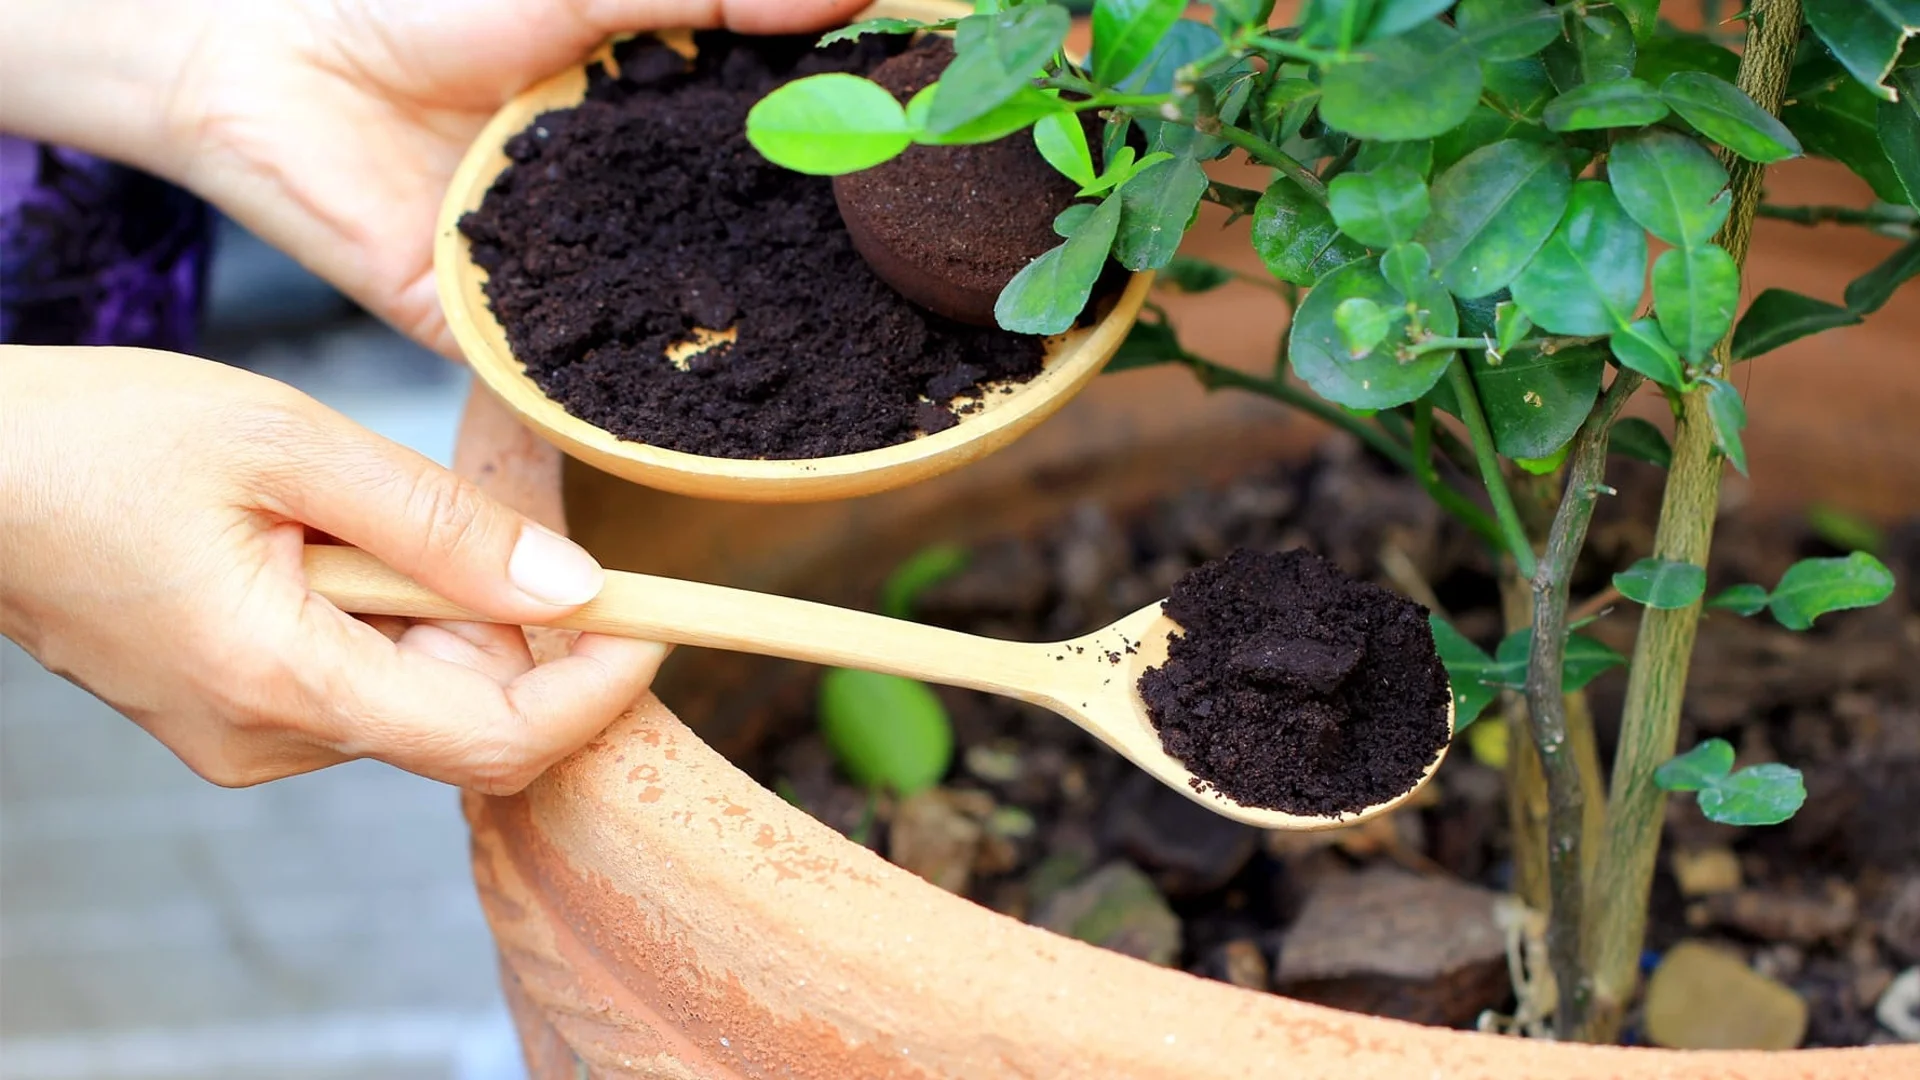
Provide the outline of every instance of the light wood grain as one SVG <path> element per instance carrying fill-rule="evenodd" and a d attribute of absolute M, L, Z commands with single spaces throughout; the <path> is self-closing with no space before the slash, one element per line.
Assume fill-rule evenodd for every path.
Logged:
<path fill-rule="evenodd" d="M 489 122 L 461 162 L 443 200 L 435 240 L 435 274 L 442 307 L 453 336 L 483 384 L 533 429 L 569 454 L 605 472 L 652 487 L 705 498 L 763 502 L 809 501 L 848 498 L 892 489 L 947 472 L 1006 446 L 1064 405 L 1105 366 L 1127 335 L 1151 286 L 1152 273 L 1136 274 L 1095 323 L 1048 340 L 1044 370 L 1027 382 L 991 392 L 953 428 L 880 449 L 832 457 L 775 461 L 708 457 L 625 440 L 572 415 L 540 390 L 514 355 L 482 292 L 486 274 L 473 263 L 468 242 L 457 227 L 461 216 L 477 207 L 507 162 L 503 145 L 542 112 L 577 105 L 585 91 L 584 67 L 576 66 L 526 90 L 503 107 Z M 868 14 L 927 17 L 929 3 L 875 5 Z M 668 42 L 685 51 L 692 47 L 689 36 L 676 35 Z M 593 55 L 611 66 L 611 42 Z"/>
<path fill-rule="evenodd" d="M 1011 697 L 1049 709 L 1072 721 L 1167 785 L 1223 816 L 1267 829 L 1312 830 L 1348 826 L 1388 811 L 1411 797 L 1420 785 L 1393 799 L 1355 813 L 1336 816 L 1304 816 L 1245 806 L 1211 789 L 1197 790 L 1187 769 L 1164 751 L 1135 687 L 1144 670 L 1165 661 L 1168 637 L 1179 629 L 1155 603 L 1088 635 L 1060 642 L 1029 644 L 991 639 L 819 603 L 670 578 L 611 571 L 599 598 L 550 625 L 562 628 L 737 651 L 892 674 Z M 486 621 L 405 577 L 356 548 L 314 545 L 305 550 L 309 588 L 345 611 L 356 614 Z M 1423 786 L 1446 756 L 1444 746 L 1420 779 Z"/>

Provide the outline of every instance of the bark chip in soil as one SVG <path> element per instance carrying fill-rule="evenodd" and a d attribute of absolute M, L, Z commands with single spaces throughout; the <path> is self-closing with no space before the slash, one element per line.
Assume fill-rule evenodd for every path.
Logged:
<path fill-rule="evenodd" d="M 573 415 L 624 439 L 712 457 L 792 459 L 831 456 L 881 448 L 954 426 L 966 404 L 992 385 L 1028 379 L 1042 370 L 1041 339 L 952 322 L 915 307 L 879 280 L 852 246 L 827 178 L 796 174 L 765 161 L 745 139 L 745 114 L 766 92 L 791 79 L 828 71 L 868 72 L 907 44 L 897 36 L 874 36 L 817 50 L 812 37 L 746 37 L 703 31 L 691 64 L 652 38 L 636 38 L 617 50 L 618 76 L 592 65 L 586 99 L 576 107 L 543 113 L 505 145 L 511 163 L 460 226 L 488 280 L 484 290 L 516 356 L 542 391 Z M 671 349 L 730 328 L 738 338 L 685 359 L 684 371 L 667 358 Z"/>
<path fill-rule="evenodd" d="M 1328 815 L 1358 811 L 1409 791 L 1451 735 L 1448 717 L 1450 690 L 1423 607 L 1384 589 L 1349 577 L 1331 562 L 1304 549 L 1275 553 L 1241 550 L 1189 572 L 1174 585 L 1163 609 L 1184 631 L 1170 639 L 1167 662 L 1144 673 L 1138 686 L 1166 750 L 1195 773 L 1195 786 L 1213 788 L 1243 804 L 1304 815 Z"/>

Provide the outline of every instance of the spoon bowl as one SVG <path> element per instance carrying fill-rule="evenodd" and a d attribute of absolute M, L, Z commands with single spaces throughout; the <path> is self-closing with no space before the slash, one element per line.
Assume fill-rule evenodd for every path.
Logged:
<path fill-rule="evenodd" d="M 1181 631 L 1155 603 L 1089 634 L 1062 642 L 1020 643 L 986 638 L 828 605 L 713 585 L 611 570 L 599 596 L 552 626 L 680 644 L 712 647 L 891 674 L 1005 695 L 1047 708 L 1072 721 L 1166 785 L 1223 816 L 1264 829 L 1306 831 L 1346 827 L 1387 812 L 1413 796 L 1437 770 L 1447 751 L 1444 743 L 1414 786 L 1389 800 L 1340 815 L 1304 815 L 1245 805 L 1196 780 L 1192 771 L 1165 751 L 1136 686 L 1145 669 L 1165 663 L 1169 637 Z M 309 588 L 347 613 L 486 621 L 385 566 L 366 553 L 345 546 L 307 546 L 305 560 Z"/>
<path fill-rule="evenodd" d="M 565 452 L 600 470 L 644 485 L 696 497 L 755 502 L 794 502 L 848 498 L 889 490 L 944 473 L 1008 445 L 1070 400 L 1114 355 L 1133 324 L 1151 285 L 1152 273 L 1134 273 L 1123 290 L 1081 326 L 1046 340 L 1043 370 L 1026 382 L 989 388 L 954 427 L 887 447 L 832 457 L 775 460 L 708 457 L 622 439 L 575 416 L 545 394 L 516 359 L 483 291 L 487 274 L 474 263 L 468 241 L 458 228 L 460 218 L 477 207 L 509 161 L 503 147 L 542 113 L 578 105 L 586 94 L 586 69 L 595 62 L 616 68 L 611 41 L 582 63 L 520 93 L 494 115 L 459 164 L 443 200 L 436 228 L 433 265 L 441 306 L 453 338 L 483 384 L 527 425 Z M 928 18 L 930 9 L 966 11 L 964 5 L 879 2 L 867 14 Z M 682 31 L 655 35 L 686 56 L 693 52 L 692 34 Z M 695 336 L 705 342 L 720 339 L 737 327 L 715 327 Z"/>

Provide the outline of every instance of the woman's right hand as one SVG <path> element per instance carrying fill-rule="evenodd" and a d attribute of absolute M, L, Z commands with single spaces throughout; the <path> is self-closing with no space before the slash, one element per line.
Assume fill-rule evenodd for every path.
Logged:
<path fill-rule="evenodd" d="M 511 793 L 597 734 L 643 693 L 667 650 L 653 643 L 581 634 L 567 657 L 535 667 L 519 624 L 548 621 L 594 597 L 605 576 L 586 551 L 516 513 L 425 458 L 376 435 L 282 384 L 207 361 L 146 350 L 5 346 L 0 355 L 0 632 L 146 728 L 201 775 L 224 786 L 249 785 L 366 756 L 425 776 L 488 793 Z M 307 589 L 301 559 L 310 530 L 354 545 L 497 625 L 354 618 Z"/>

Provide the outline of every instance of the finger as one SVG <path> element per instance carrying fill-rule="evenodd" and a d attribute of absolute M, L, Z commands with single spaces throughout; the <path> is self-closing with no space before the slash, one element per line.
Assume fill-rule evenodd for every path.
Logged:
<path fill-rule="evenodd" d="M 595 29 L 604 34 L 673 27 L 703 28 L 721 26 L 744 33 L 771 34 L 819 29 L 848 19 L 869 4 L 871 0 L 601 0 L 581 6 Z"/>
<path fill-rule="evenodd" d="M 411 620 L 399 617 L 371 615 L 357 615 L 356 617 L 379 632 L 391 641 L 397 642 L 413 624 Z"/>
<path fill-rule="evenodd" d="M 534 662 L 523 631 L 516 627 L 492 624 L 446 621 L 423 621 L 412 624 L 394 641 L 401 649 L 414 651 L 477 671 L 504 687 L 533 668 Z"/>

